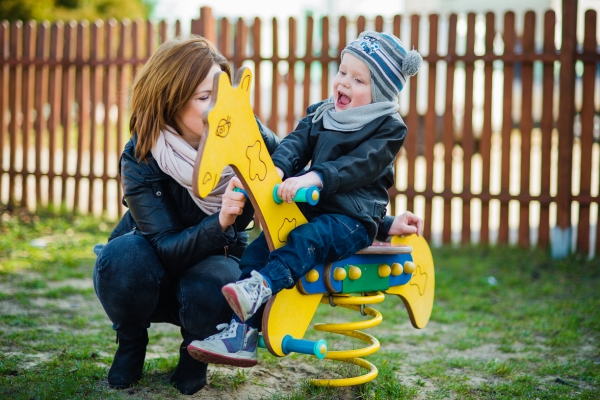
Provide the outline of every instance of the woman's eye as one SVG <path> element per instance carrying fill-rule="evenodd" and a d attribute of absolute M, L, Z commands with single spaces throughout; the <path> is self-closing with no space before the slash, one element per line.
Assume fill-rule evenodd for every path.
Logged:
<path fill-rule="evenodd" d="M 197 99 L 203 101 L 210 99 L 209 98 L 211 97 L 208 95 L 204 95 L 206 96 L 202 96 Z"/>

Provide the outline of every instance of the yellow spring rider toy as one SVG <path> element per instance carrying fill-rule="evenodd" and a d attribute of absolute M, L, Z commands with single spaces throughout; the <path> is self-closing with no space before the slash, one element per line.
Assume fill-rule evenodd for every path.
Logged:
<path fill-rule="evenodd" d="M 349 386 L 362 384 L 374 380 L 378 373 L 376 366 L 361 358 L 379 351 L 380 344 L 376 338 L 359 330 L 376 326 L 382 322 L 382 314 L 368 305 L 382 302 L 387 294 L 399 295 L 406 307 L 412 324 L 415 328 L 423 328 L 429 320 L 433 304 L 435 283 L 433 259 L 427 242 L 421 237 L 411 235 L 404 237 L 393 237 L 391 243 L 371 246 L 346 259 L 325 265 L 319 265 L 310 271 L 292 288 L 281 291 L 267 302 L 262 321 L 262 339 L 259 344 L 276 356 L 285 356 L 292 352 L 308 354 L 323 358 L 352 363 L 369 371 L 363 375 L 344 379 L 311 379 L 312 384 L 322 386 Z M 227 75 L 221 72 L 215 80 L 213 102 L 204 117 L 206 128 L 199 147 L 194 173 L 194 192 L 200 197 L 206 197 L 217 184 L 223 169 L 229 164 L 246 187 L 246 194 L 253 205 L 271 251 L 284 245 L 291 230 L 307 221 L 295 203 L 288 204 L 277 198 L 275 186 L 281 183 L 256 123 L 250 101 L 251 71 L 247 68 L 241 68 L 236 75 L 234 86 L 231 86 Z M 364 341 L 369 345 L 363 348 L 343 351 L 328 351 L 325 340 L 311 341 L 303 339 L 319 303 L 351 309 L 373 318 L 364 321 L 332 324 L 314 324 L 314 330 L 341 334 Z M 297 194 L 295 201 L 307 201 L 314 204 L 318 201 L 319 193 L 317 189 L 306 189 Z"/>

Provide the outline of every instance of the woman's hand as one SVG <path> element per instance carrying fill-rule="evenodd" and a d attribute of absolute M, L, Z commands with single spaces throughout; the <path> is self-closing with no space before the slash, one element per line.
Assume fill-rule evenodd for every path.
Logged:
<path fill-rule="evenodd" d="M 316 186 L 320 189 L 323 185 L 320 178 L 316 173 L 312 171 L 304 175 L 297 177 L 292 177 L 285 180 L 278 188 L 278 196 L 284 201 L 291 204 L 293 200 L 292 200 L 298 190 L 302 188 L 308 188 L 311 186 Z"/>
<path fill-rule="evenodd" d="M 407 211 L 402 214 L 395 217 L 393 222 L 389 230 L 388 235 L 392 236 L 397 235 L 413 234 L 415 233 L 419 236 L 421 236 L 423 231 L 423 219 L 415 215 L 411 211 Z"/>
<path fill-rule="evenodd" d="M 238 188 L 243 189 L 243 186 L 241 182 L 237 177 L 233 177 L 230 181 L 225 192 L 222 197 L 222 206 L 219 215 L 219 222 L 224 232 L 229 226 L 233 225 L 237 217 L 242 214 L 246 199 L 244 194 L 241 192 L 235 192 L 234 188 Z"/>

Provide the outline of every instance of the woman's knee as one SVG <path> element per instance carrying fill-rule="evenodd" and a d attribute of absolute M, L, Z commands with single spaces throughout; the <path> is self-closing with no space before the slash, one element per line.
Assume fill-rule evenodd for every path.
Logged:
<path fill-rule="evenodd" d="M 98 297 L 113 294 L 119 294 L 125 292 L 158 291 L 165 272 L 153 249 L 146 239 L 138 235 L 129 234 L 114 239 L 105 246 L 97 257 L 94 270 L 94 284 Z"/>

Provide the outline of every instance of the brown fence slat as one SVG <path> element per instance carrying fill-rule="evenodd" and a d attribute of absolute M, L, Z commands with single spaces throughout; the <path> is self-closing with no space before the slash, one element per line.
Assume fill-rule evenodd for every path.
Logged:
<path fill-rule="evenodd" d="M 329 90 L 329 55 L 330 51 L 329 30 L 329 20 L 327 16 L 322 19 L 321 31 L 322 29 L 322 36 L 321 55 L 320 59 L 321 65 L 321 94 L 320 98 L 324 99 L 328 98 Z"/>
<path fill-rule="evenodd" d="M 366 18 L 363 16 L 359 16 L 357 19 L 357 32 L 358 34 L 366 30 Z"/>
<path fill-rule="evenodd" d="M 530 194 L 531 136 L 533 125 L 533 63 L 524 61 L 521 65 L 521 80 L 522 84 L 521 103 L 521 119 L 520 123 L 521 143 L 521 163 L 520 186 L 520 194 Z M 518 243 L 522 247 L 529 247 L 530 222 L 530 204 L 527 200 L 519 204 L 520 210 Z M 535 12 L 529 11 L 525 15 L 522 43 L 523 52 L 529 53 L 535 51 Z"/>
<path fill-rule="evenodd" d="M 34 71 L 30 64 L 22 68 L 22 110 L 21 134 L 22 164 L 21 170 L 22 186 L 22 193 L 21 206 L 28 207 L 29 193 L 28 175 L 29 159 L 29 145 L 33 128 L 32 120 L 33 118 L 33 86 Z M 34 56 L 36 22 L 30 21 L 24 24 L 23 51 L 23 60 L 32 60 Z"/>
<path fill-rule="evenodd" d="M 463 200 L 462 205 L 462 218 L 461 241 L 469 244 L 471 236 L 471 204 L 472 186 L 471 177 L 474 148 L 473 121 L 473 91 L 474 69 L 474 62 L 465 62 L 465 96 L 463 122 L 462 136 L 461 140 L 463 152 L 463 193 L 467 195 L 467 199 Z M 474 54 L 475 40 L 475 14 L 470 12 L 467 16 L 467 27 L 466 50 L 467 55 Z"/>
<path fill-rule="evenodd" d="M 552 137 L 554 126 L 553 104 L 554 92 L 554 62 L 544 62 L 543 67 L 542 90 L 542 112 L 540 124 L 541 136 L 541 166 L 550 165 L 551 161 L 552 141 Z M 555 34 L 556 16 L 554 11 L 547 11 L 544 16 L 544 53 L 548 54 L 556 52 L 555 45 Z M 538 244 L 545 247 L 550 244 L 550 232 L 549 228 L 550 210 L 550 202 L 542 202 L 540 205 L 540 220 Z M 543 196 L 550 196 L 550 189 L 551 185 L 550 174 L 541 169 L 541 173 L 540 182 L 541 186 L 540 193 Z"/>
<path fill-rule="evenodd" d="M 112 148 L 110 139 L 114 126 L 110 118 L 112 105 L 115 103 L 115 96 L 114 91 L 116 76 L 115 66 L 106 65 L 103 69 L 103 86 L 102 101 L 104 108 L 103 135 L 103 158 L 102 163 L 103 167 L 102 180 L 102 210 L 105 211 L 108 209 L 108 183 L 111 178 L 108 174 L 110 152 Z M 117 24 L 116 20 L 112 19 L 105 24 L 104 35 L 104 53 L 103 51 L 104 60 L 115 60 L 113 36 L 115 35 Z"/>
<path fill-rule="evenodd" d="M 261 90 L 261 41 L 262 37 L 261 34 L 262 28 L 261 21 L 257 16 L 252 27 L 253 48 L 252 53 L 252 59 L 254 63 L 254 111 L 260 120 L 263 120 L 261 103 L 262 101 Z"/>
<path fill-rule="evenodd" d="M 0 65 L 0 85 L 4 88 L 8 88 L 9 69 L 6 63 L 8 58 L 9 40 L 8 42 L 10 26 L 8 22 L 4 20 L 0 22 L 0 61 L 3 65 Z M 8 134 L 7 120 L 9 104 L 8 97 L 8 90 L 2 90 L 0 93 L 0 157 L 4 158 L 4 151 Z M 0 176 L 0 193 L 6 193 L 9 189 L 4 187 L 3 170 Z"/>
<path fill-rule="evenodd" d="M 512 112 L 513 96 L 514 66 L 511 62 L 504 62 L 504 69 L 503 106 L 502 128 L 501 165 L 501 193 L 509 193 L 510 183 L 510 146 L 513 124 Z M 513 54 L 516 40 L 515 33 L 515 14 L 512 12 L 506 12 L 504 19 L 504 28 L 503 32 L 504 50 L 504 54 Z M 498 239 L 500 243 L 508 243 L 509 225 L 509 201 L 501 199 Z"/>
<path fill-rule="evenodd" d="M 182 35 L 181 21 L 179 20 L 178 19 L 175 23 L 175 37 L 178 37 Z M 193 31 L 192 32 L 193 34 Z"/>
<path fill-rule="evenodd" d="M 444 128 L 442 133 L 444 146 L 444 193 L 452 193 L 452 155 L 454 144 L 454 122 L 453 101 L 454 85 L 455 63 L 448 60 L 447 65 L 445 100 L 445 109 L 443 119 Z M 442 243 L 449 243 L 451 240 L 451 210 L 451 200 L 449 196 L 445 196 L 444 201 Z M 457 18 L 457 14 L 451 14 L 448 23 L 448 46 L 447 53 L 450 59 L 456 52 Z"/>
<path fill-rule="evenodd" d="M 9 182 L 8 205 L 9 209 L 15 206 L 15 177 L 17 172 L 15 168 L 17 148 L 17 133 L 21 127 L 18 122 L 21 111 L 22 97 L 22 68 L 16 64 L 10 67 L 9 72 L 9 104 L 11 104 L 11 116 L 8 129 L 10 144 L 9 157 L 10 161 L 9 170 Z M 21 59 L 23 50 L 23 25 L 21 21 L 11 23 L 9 58 L 17 60 Z"/>
<path fill-rule="evenodd" d="M 295 70 L 297 51 L 296 47 L 297 39 L 297 27 L 295 18 L 290 17 L 288 26 L 289 32 L 288 48 L 289 52 L 288 59 L 288 65 L 289 65 L 287 77 L 287 111 L 286 122 L 287 120 L 286 129 L 286 135 L 293 130 L 295 121 L 294 112 L 294 108 L 295 100 L 294 96 L 295 90 Z"/>
<path fill-rule="evenodd" d="M 135 77 L 137 70 L 139 67 L 137 60 L 141 59 L 140 58 L 140 45 L 139 43 L 141 39 L 140 36 L 140 26 L 139 22 L 135 20 L 131 22 L 131 61 L 134 63 L 131 68 L 132 71 L 131 78 Z M 126 84 L 128 87 L 129 79 Z"/>
<path fill-rule="evenodd" d="M 384 28 L 384 18 L 380 15 L 379 15 L 375 17 L 375 31 L 379 32 L 383 32 Z"/>
<path fill-rule="evenodd" d="M 48 180 L 49 187 L 48 194 L 49 204 L 54 204 L 55 199 L 54 195 L 54 191 L 56 180 L 55 158 L 56 150 L 56 144 L 61 112 L 60 113 L 61 103 L 60 90 L 61 86 L 62 66 L 50 64 L 48 72 L 48 80 L 49 84 L 48 97 L 50 108 L 50 113 L 48 121 L 48 140 L 49 163 Z M 64 24 L 60 21 L 52 24 L 50 35 L 50 42 L 49 61 L 57 61 L 62 59 L 62 46 L 59 46 L 59 41 L 63 36 Z"/>
<path fill-rule="evenodd" d="M 433 186 L 434 158 L 434 149 L 436 141 L 437 121 L 437 116 L 435 107 L 436 101 L 436 93 L 437 63 L 430 63 L 428 66 L 428 102 L 424 125 L 424 132 L 425 136 L 424 145 L 424 154 L 426 162 L 426 189 L 431 192 Z M 436 13 L 429 16 L 429 55 L 438 55 L 438 33 L 439 17 Z M 424 231 L 424 235 L 427 239 L 431 237 L 432 213 L 432 205 L 433 195 L 428 195 L 425 200 L 425 213 L 424 218 L 425 222 Z"/>
<path fill-rule="evenodd" d="M 277 132 L 278 119 L 279 87 L 279 77 L 278 66 L 280 58 L 279 57 L 279 40 L 278 23 L 276 18 L 272 18 L 272 46 L 273 50 L 271 94 L 271 111 L 268 124 L 269 128 L 275 132 Z"/>
<path fill-rule="evenodd" d="M 125 68 L 119 64 L 116 71 L 116 104 L 117 108 L 116 127 L 116 151 L 118 155 L 122 151 L 123 121 L 125 106 L 125 100 L 126 96 L 125 89 L 128 85 L 126 80 L 127 76 Z M 125 60 L 128 54 L 126 54 L 127 48 L 127 40 L 130 36 L 130 26 L 129 21 L 125 20 L 119 24 L 119 40 L 117 50 L 117 60 Z M 117 192 L 118 209 L 122 211 L 123 206 L 119 200 L 122 198 L 122 190 L 121 185 L 118 185 Z M 134 43 L 137 39 L 131 31 Z"/>
<path fill-rule="evenodd" d="M 389 191 L 391 200 L 389 206 L 390 215 L 396 215 L 397 212 L 396 207 L 396 203 L 395 199 L 397 198 L 399 193 L 396 185 L 389 189 Z M 401 15 L 395 15 L 392 21 L 392 32 L 396 37 L 400 37 L 401 21 Z M 406 148 L 401 148 L 396 159 L 395 171 L 397 168 L 397 164 L 400 158 L 400 155 L 406 154 Z"/>
<path fill-rule="evenodd" d="M 61 119 L 61 123 L 63 131 L 62 140 L 62 158 L 61 181 L 61 200 L 62 206 L 67 205 L 67 190 L 68 166 L 70 135 L 73 122 L 73 118 L 72 114 L 74 103 L 73 85 L 74 71 L 74 67 L 65 67 L 62 69 Z M 74 41 L 73 37 L 76 32 L 76 24 L 73 20 L 64 26 L 63 32 L 64 36 L 63 43 L 63 60 L 72 61 L 74 51 L 73 47 Z"/>
<path fill-rule="evenodd" d="M 87 144 L 87 136 L 90 112 L 89 107 L 89 79 L 88 68 L 77 66 L 75 70 L 75 100 L 77 104 L 77 125 L 76 129 L 77 133 L 76 148 L 76 167 L 74 176 L 75 184 L 74 188 L 73 209 L 77 211 L 82 211 L 80 207 L 80 200 L 81 184 L 83 177 L 82 172 L 82 162 L 84 149 Z M 89 23 L 85 20 L 77 24 L 76 51 L 76 60 L 82 63 L 89 57 Z"/>
<path fill-rule="evenodd" d="M 580 139 L 581 155 L 580 196 L 590 196 L 591 192 L 592 158 L 595 105 L 595 84 L 596 62 L 584 62 L 583 81 L 582 105 L 580 117 L 581 125 L 581 134 Z M 577 241 L 577 250 L 585 254 L 589 252 L 590 208 L 590 202 L 582 200 L 579 204 L 579 211 Z M 584 17 L 584 35 L 583 52 L 592 54 L 597 50 L 596 29 L 596 12 L 593 10 L 587 10 Z"/>
<path fill-rule="evenodd" d="M 576 37 L 577 3 L 564 1 L 562 12 L 562 32 L 560 56 L 560 84 L 559 111 L 557 124 L 558 132 L 558 166 L 572 166 L 573 130 L 573 124 L 575 112 L 574 100 L 575 96 L 575 56 L 577 39 Z M 557 234 L 564 235 L 571 227 L 572 168 L 558 168 L 558 181 L 556 197 L 557 213 Z M 554 243 L 557 252 L 567 253 L 570 248 L 570 244 L 565 234 L 561 239 L 562 243 Z"/>
<path fill-rule="evenodd" d="M 158 31 L 158 43 L 159 45 L 163 43 L 168 40 L 169 36 L 167 31 L 168 27 L 167 22 L 163 20 L 159 22 Z"/>
<path fill-rule="evenodd" d="M 236 70 L 240 68 L 244 60 L 248 58 L 246 50 L 249 38 L 248 37 L 248 29 L 245 23 L 243 18 L 239 18 L 236 25 L 235 46 L 235 57 L 238 61 L 234 67 Z"/>
<path fill-rule="evenodd" d="M 155 42 L 155 37 L 156 33 L 155 30 L 154 25 L 151 21 L 145 21 L 145 49 L 144 51 L 145 55 L 145 59 L 147 59 L 151 56 L 154 51 L 156 47 Z"/>
<path fill-rule="evenodd" d="M 308 59 L 304 63 L 303 93 L 303 104 L 302 111 L 306 110 L 310 104 L 311 67 L 312 63 L 311 59 L 314 55 L 313 50 L 313 42 L 314 20 L 311 15 L 307 19 L 306 31 L 305 52 L 305 59 Z"/>
<path fill-rule="evenodd" d="M 95 182 L 97 177 L 95 171 L 96 160 L 97 122 L 96 116 L 99 108 L 99 100 L 102 89 L 101 83 L 102 73 L 102 69 L 98 66 L 94 65 L 101 53 L 102 49 L 101 41 L 103 26 L 102 21 L 96 21 L 91 25 L 90 36 L 90 48 L 89 57 L 91 65 L 89 73 L 90 93 L 89 91 L 90 101 L 90 114 L 89 159 L 89 184 L 88 211 L 92 213 L 97 193 Z"/>
<path fill-rule="evenodd" d="M 348 21 L 346 17 L 340 17 L 338 25 L 339 32 L 339 36 L 338 53 L 341 53 L 341 50 L 346 47 L 347 41 L 347 29 Z"/>
<path fill-rule="evenodd" d="M 234 56 L 232 48 L 231 28 L 229 20 L 226 18 L 222 18 L 218 24 L 219 28 L 217 45 L 220 52 L 232 63 L 238 63 Z"/>
<path fill-rule="evenodd" d="M 483 124 L 480 139 L 480 152 L 482 159 L 482 195 L 490 196 L 491 152 L 492 122 L 492 115 L 493 63 L 486 63 L 484 66 L 484 92 L 483 115 Z M 485 55 L 493 55 L 494 51 L 493 45 L 496 34 L 495 23 L 495 15 L 489 11 L 485 16 L 485 24 L 486 28 L 485 39 Z M 490 239 L 489 234 L 489 200 L 481 199 L 481 216 L 480 239 L 481 243 L 489 243 Z"/>
<path fill-rule="evenodd" d="M 34 165 L 36 209 L 42 205 L 42 192 L 41 188 L 42 168 L 42 159 L 41 159 L 43 140 L 46 134 L 46 121 L 44 109 L 48 98 L 48 68 L 42 64 L 35 67 L 35 83 L 34 108 L 36 111 L 36 116 L 34 125 L 35 137 L 35 167 Z M 48 34 L 50 25 L 46 20 L 38 24 L 37 29 L 35 52 L 35 58 L 42 62 L 48 58 L 48 48 L 47 44 L 49 36 Z"/>
<path fill-rule="evenodd" d="M 408 168 L 407 184 L 409 189 L 414 189 L 415 175 L 415 164 L 416 158 L 419 154 L 417 136 L 419 131 L 418 126 L 417 94 L 418 92 L 418 80 L 416 76 L 409 80 L 409 109 L 406 118 L 406 122 L 408 133 L 404 145 L 406 152 Z M 409 43 L 409 47 L 418 49 L 419 41 L 419 27 L 420 17 L 417 15 L 411 15 L 411 38 Z M 414 197 L 410 195 L 407 199 L 407 210 L 414 210 Z"/>

